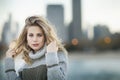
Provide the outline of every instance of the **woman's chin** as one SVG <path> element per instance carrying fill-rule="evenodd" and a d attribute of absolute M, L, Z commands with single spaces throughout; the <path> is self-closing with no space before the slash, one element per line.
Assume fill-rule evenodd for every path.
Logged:
<path fill-rule="evenodd" d="M 41 50 L 40 49 L 40 48 L 31 48 L 35 51 Z"/>

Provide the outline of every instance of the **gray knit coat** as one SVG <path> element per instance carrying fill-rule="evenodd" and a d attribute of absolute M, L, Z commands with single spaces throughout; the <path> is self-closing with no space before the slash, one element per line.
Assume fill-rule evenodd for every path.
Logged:
<path fill-rule="evenodd" d="M 67 64 L 68 60 L 67 55 L 62 52 L 56 52 L 58 53 L 52 52 L 47 53 L 46 54 L 45 49 L 43 49 L 34 54 L 31 52 L 30 51 L 29 55 L 32 60 L 32 64 L 31 65 L 27 64 L 27 63 L 18 70 L 19 75 L 16 74 L 15 67 L 15 63 L 13 58 L 6 58 L 5 61 L 5 71 L 7 80 L 68 80 L 66 79 L 67 73 L 67 68 L 68 62 Z"/>

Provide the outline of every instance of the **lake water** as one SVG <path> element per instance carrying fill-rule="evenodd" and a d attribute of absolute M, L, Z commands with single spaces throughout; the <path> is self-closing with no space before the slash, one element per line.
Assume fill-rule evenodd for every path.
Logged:
<path fill-rule="evenodd" d="M 69 63 L 68 76 L 68 80 L 120 80 L 120 51 L 115 51 L 117 52 L 111 51 L 107 51 L 109 52 L 98 52 L 96 55 L 96 52 L 73 52 L 73 53 L 69 55 L 69 59 L 70 59 L 69 61 L 70 65 Z"/>

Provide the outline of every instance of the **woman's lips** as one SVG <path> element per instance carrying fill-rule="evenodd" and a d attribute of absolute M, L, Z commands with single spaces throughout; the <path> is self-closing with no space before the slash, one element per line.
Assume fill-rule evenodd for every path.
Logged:
<path fill-rule="evenodd" d="M 31 44 L 35 47 L 39 46 L 39 44 Z"/>

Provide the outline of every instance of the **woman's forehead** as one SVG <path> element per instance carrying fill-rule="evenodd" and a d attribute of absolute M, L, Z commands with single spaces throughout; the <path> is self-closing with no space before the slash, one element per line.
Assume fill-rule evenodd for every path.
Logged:
<path fill-rule="evenodd" d="M 39 33 L 43 32 L 41 28 L 38 26 L 31 26 L 28 28 L 28 32 L 32 32 L 35 33 L 38 32 L 36 33 L 41 32 Z"/>

